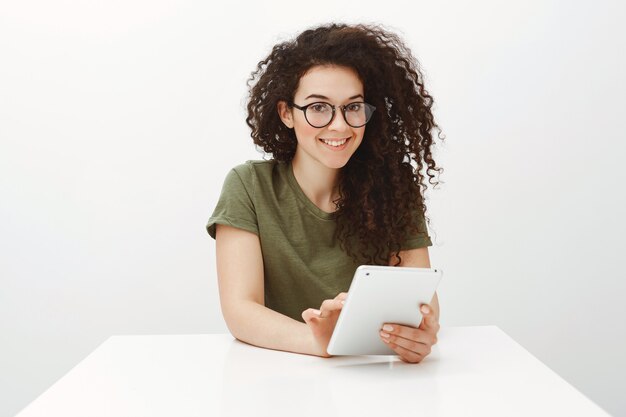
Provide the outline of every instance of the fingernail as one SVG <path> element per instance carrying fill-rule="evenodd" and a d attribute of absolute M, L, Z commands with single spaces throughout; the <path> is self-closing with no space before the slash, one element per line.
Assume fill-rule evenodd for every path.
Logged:
<path fill-rule="evenodd" d="M 394 328 L 390 325 L 386 324 L 383 326 L 383 330 L 388 331 L 392 331 L 393 329 Z"/>
<path fill-rule="evenodd" d="M 316 309 L 313 309 L 313 311 L 315 314 L 319 316 L 321 313 L 321 311 Z"/>
<path fill-rule="evenodd" d="M 429 308 L 425 305 L 421 307 L 421 310 L 424 314 L 428 314 L 430 312 Z"/>
<path fill-rule="evenodd" d="M 385 338 L 389 338 L 389 334 L 384 332 L 380 332 L 381 336 Z"/>

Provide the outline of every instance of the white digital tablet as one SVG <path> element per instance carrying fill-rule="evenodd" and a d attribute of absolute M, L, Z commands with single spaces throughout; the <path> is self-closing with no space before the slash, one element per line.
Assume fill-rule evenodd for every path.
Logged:
<path fill-rule="evenodd" d="M 361 265 L 356 270 L 327 349 L 330 355 L 396 355 L 397 353 L 381 340 L 379 333 L 384 323 L 395 323 L 419 328 L 422 318 L 420 310 L 421 304 L 430 304 L 443 274 L 441 269 L 425 268 Z"/>

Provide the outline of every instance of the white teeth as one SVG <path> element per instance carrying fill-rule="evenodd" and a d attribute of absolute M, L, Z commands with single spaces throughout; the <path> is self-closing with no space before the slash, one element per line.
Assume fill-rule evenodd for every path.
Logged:
<path fill-rule="evenodd" d="M 344 144 L 347 140 L 348 139 L 344 139 L 340 141 L 330 141 L 323 139 L 321 139 L 323 142 L 329 145 L 334 146 L 340 146 Z"/>

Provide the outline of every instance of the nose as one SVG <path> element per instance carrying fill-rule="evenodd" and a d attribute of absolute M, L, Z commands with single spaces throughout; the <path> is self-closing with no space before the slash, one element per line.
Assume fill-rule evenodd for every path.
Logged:
<path fill-rule="evenodd" d="M 350 129 L 350 126 L 346 123 L 343 112 L 342 111 L 340 107 L 336 108 L 336 109 L 334 117 L 330 124 L 326 127 L 330 130 L 339 131 L 345 131 L 346 129 Z"/>

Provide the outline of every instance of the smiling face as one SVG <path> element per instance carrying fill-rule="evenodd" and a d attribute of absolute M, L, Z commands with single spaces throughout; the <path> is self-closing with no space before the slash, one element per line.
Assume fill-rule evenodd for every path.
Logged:
<path fill-rule="evenodd" d="M 299 85 L 294 97 L 294 104 L 301 106 L 317 102 L 326 102 L 336 106 L 335 116 L 330 124 L 322 128 L 316 128 L 310 125 L 305 119 L 304 112 L 294 107 L 289 109 L 284 101 L 278 102 L 278 110 L 282 121 L 288 128 L 294 128 L 297 141 L 297 145 L 295 159 L 316 162 L 329 168 L 338 169 L 345 165 L 361 143 L 365 130 L 365 126 L 354 128 L 347 124 L 339 106 L 358 101 L 365 101 L 364 96 L 363 86 L 355 71 L 351 68 L 335 66 L 315 66 L 300 78 Z M 343 145 L 339 146 L 325 143 L 322 138 L 332 142 L 340 143 L 347 139 Z"/>

